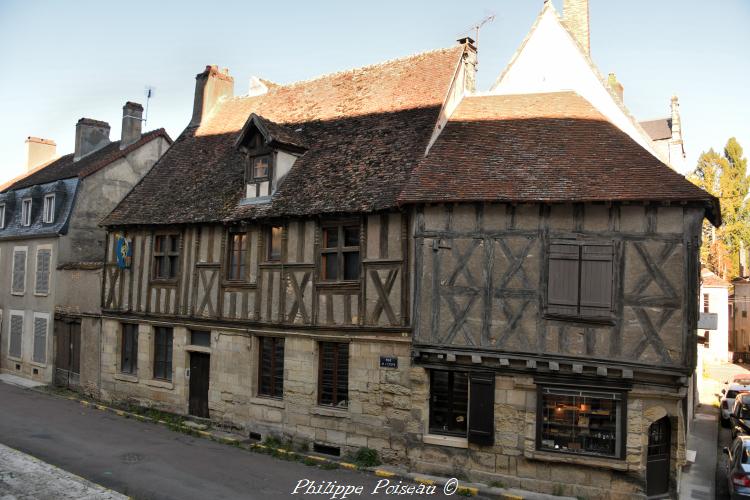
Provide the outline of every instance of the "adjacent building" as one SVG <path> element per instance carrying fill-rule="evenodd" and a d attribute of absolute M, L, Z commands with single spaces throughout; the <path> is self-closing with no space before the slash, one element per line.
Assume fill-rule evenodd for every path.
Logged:
<path fill-rule="evenodd" d="M 750 321 L 748 318 L 748 310 L 750 310 L 750 278 L 746 277 L 739 277 L 732 281 L 734 292 L 733 313 L 732 317 L 733 321 L 733 347 L 735 352 L 742 353 L 743 359 L 750 360 Z"/>
<path fill-rule="evenodd" d="M 720 224 L 719 203 L 662 162 L 653 142 L 588 55 L 588 3 L 568 0 L 563 20 L 547 1 L 526 40 L 489 93 L 475 92 L 476 50 L 470 38 L 456 46 L 282 86 L 254 77 L 248 95 L 234 96 L 234 81 L 227 71 L 211 65 L 197 75 L 192 120 L 169 151 L 103 222 L 107 229 L 101 328 L 101 395 L 235 425 L 252 438 L 280 435 L 320 452 L 337 455 L 365 446 L 377 450 L 385 460 L 426 472 L 463 476 L 536 490 L 595 498 L 634 498 L 674 493 L 685 457 L 689 378 L 695 367 L 700 267 L 698 259 L 703 218 Z"/>
<path fill-rule="evenodd" d="M 704 267 L 701 272 L 701 283 L 699 297 L 699 308 L 701 313 L 711 315 L 710 321 L 707 321 L 708 328 L 700 328 L 698 333 L 703 360 L 712 363 L 724 363 L 732 361 L 732 355 L 730 351 L 731 340 L 730 335 L 730 312 L 729 295 L 732 284 L 721 278 Z M 735 344 L 732 349 L 737 351 L 739 346 Z"/>
<path fill-rule="evenodd" d="M 98 339 L 81 336 L 82 323 L 86 332 L 99 322 L 105 231 L 98 224 L 148 171 L 172 142 L 163 129 L 141 134 L 141 105 L 128 102 L 123 108 L 123 131 L 121 140 L 110 142 L 108 123 L 85 118 L 76 123 L 74 152 L 55 159 L 56 144 L 49 140 L 32 137 L 27 138 L 28 157 L 27 172 L 4 186 L 0 192 L 0 343 L 0 370 L 45 383 L 53 382 L 94 387 L 98 379 Z"/>

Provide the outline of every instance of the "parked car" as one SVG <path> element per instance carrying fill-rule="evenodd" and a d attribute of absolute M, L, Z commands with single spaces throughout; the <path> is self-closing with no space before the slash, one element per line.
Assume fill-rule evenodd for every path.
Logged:
<path fill-rule="evenodd" d="M 739 435 L 750 435 L 750 393 L 739 393 L 736 397 L 729 418 L 730 417 L 732 438 L 733 439 Z"/>
<path fill-rule="evenodd" d="M 750 499 L 750 436 L 737 436 L 733 442 L 730 448 L 723 448 L 724 453 L 728 454 L 727 477 L 729 487 L 730 497 L 732 500 L 743 499 Z"/>
<path fill-rule="evenodd" d="M 721 422 L 722 426 L 727 427 L 730 425 L 729 416 L 732 410 L 737 394 L 743 392 L 750 392 L 750 379 L 742 379 L 732 380 L 731 382 L 727 382 L 727 386 L 721 390 L 720 399 Z"/>

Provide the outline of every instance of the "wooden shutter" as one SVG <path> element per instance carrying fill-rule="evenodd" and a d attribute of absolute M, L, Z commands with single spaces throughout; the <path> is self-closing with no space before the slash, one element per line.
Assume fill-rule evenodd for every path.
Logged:
<path fill-rule="evenodd" d="M 23 294 L 25 291 L 25 281 L 26 259 L 26 250 L 15 250 L 13 258 L 12 287 L 12 293 L 19 293 Z"/>
<path fill-rule="evenodd" d="M 12 314 L 10 322 L 10 336 L 9 355 L 20 359 L 22 352 L 23 317 L 22 315 L 21 315 Z"/>
<path fill-rule="evenodd" d="M 580 313 L 584 317 L 609 317 L 612 309 L 613 274 L 613 245 L 583 245 L 581 253 Z"/>
<path fill-rule="evenodd" d="M 552 314 L 573 315 L 578 315 L 579 262 L 580 246 L 575 244 L 560 244 L 554 243 L 550 245 L 548 283 L 548 312 Z"/>
<path fill-rule="evenodd" d="M 32 358 L 34 362 L 45 364 L 46 362 L 46 354 L 47 336 L 48 322 L 47 318 L 41 317 L 34 317 L 34 331 L 33 354 Z"/>
<path fill-rule="evenodd" d="M 494 445 L 494 384 L 495 378 L 494 373 L 471 373 L 470 378 L 468 430 L 468 441 L 472 443 L 483 445 Z"/>
<path fill-rule="evenodd" d="M 37 251 L 36 270 L 36 275 L 35 292 L 39 294 L 47 294 L 49 290 L 50 262 L 51 258 L 51 250 L 47 249 L 40 249 Z"/>

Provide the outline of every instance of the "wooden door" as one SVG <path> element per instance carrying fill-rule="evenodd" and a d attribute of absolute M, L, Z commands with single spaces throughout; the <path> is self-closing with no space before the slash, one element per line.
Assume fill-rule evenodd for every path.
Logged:
<path fill-rule="evenodd" d="M 54 329 L 55 341 L 55 383 L 62 386 L 79 385 L 80 363 L 81 326 L 79 321 L 63 320 L 56 320 Z"/>
<path fill-rule="evenodd" d="M 209 418 L 208 403 L 208 395 L 210 364 L 210 355 L 205 353 L 190 352 L 190 373 L 189 396 L 189 413 L 192 415 L 205 418 Z"/>
<path fill-rule="evenodd" d="M 649 434 L 647 464 L 647 493 L 648 497 L 662 495 L 669 493 L 670 473 L 671 435 L 671 429 L 670 422 L 668 417 L 664 417 L 653 423 L 649 428 Z"/>

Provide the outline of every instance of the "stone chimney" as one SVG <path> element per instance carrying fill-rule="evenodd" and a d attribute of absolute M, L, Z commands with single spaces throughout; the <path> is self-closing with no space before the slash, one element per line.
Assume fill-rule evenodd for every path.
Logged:
<path fill-rule="evenodd" d="M 624 102 L 624 88 L 622 84 L 617 80 L 616 74 L 612 72 L 608 76 L 608 84 L 612 90 L 616 93 L 620 100 L 620 101 Z"/>
<path fill-rule="evenodd" d="M 464 37 L 457 40 L 459 44 L 464 45 L 466 49 L 463 55 L 464 69 L 464 78 L 465 90 L 467 94 L 471 94 L 475 92 L 476 88 L 476 75 L 478 62 L 476 42 L 470 37 Z"/>
<path fill-rule="evenodd" d="M 249 81 L 248 92 L 247 96 L 252 97 L 263 95 L 269 91 L 268 87 L 261 79 L 256 76 L 251 76 Z"/>
<path fill-rule="evenodd" d="M 77 122 L 76 131 L 74 157 L 74 161 L 77 161 L 89 154 L 98 150 L 110 143 L 109 135 L 110 127 L 108 123 L 87 118 L 82 118 Z"/>
<path fill-rule="evenodd" d="M 128 101 L 123 107 L 122 128 L 120 146 L 120 150 L 124 149 L 138 141 L 141 137 L 142 131 L 142 122 L 143 106 L 140 104 Z"/>
<path fill-rule="evenodd" d="M 190 126 L 198 126 L 205 117 L 210 113 L 217 103 L 223 97 L 232 97 L 234 94 L 234 80 L 229 74 L 228 69 L 220 69 L 214 65 L 206 66 L 204 71 L 196 76 L 196 82 L 193 113 Z"/>
<path fill-rule="evenodd" d="M 589 9 L 589 4 L 588 0 L 564 0 L 563 11 L 563 20 L 568 29 L 583 48 L 586 54 L 590 56 Z"/>
<path fill-rule="evenodd" d="M 682 140 L 681 127 L 681 121 L 679 111 L 679 103 L 678 98 L 675 94 L 671 99 L 671 122 L 672 138 L 675 140 Z"/>
<path fill-rule="evenodd" d="M 56 143 L 52 140 L 29 136 L 26 140 L 27 157 L 26 170 L 30 171 L 36 167 L 41 165 L 56 157 Z"/>

